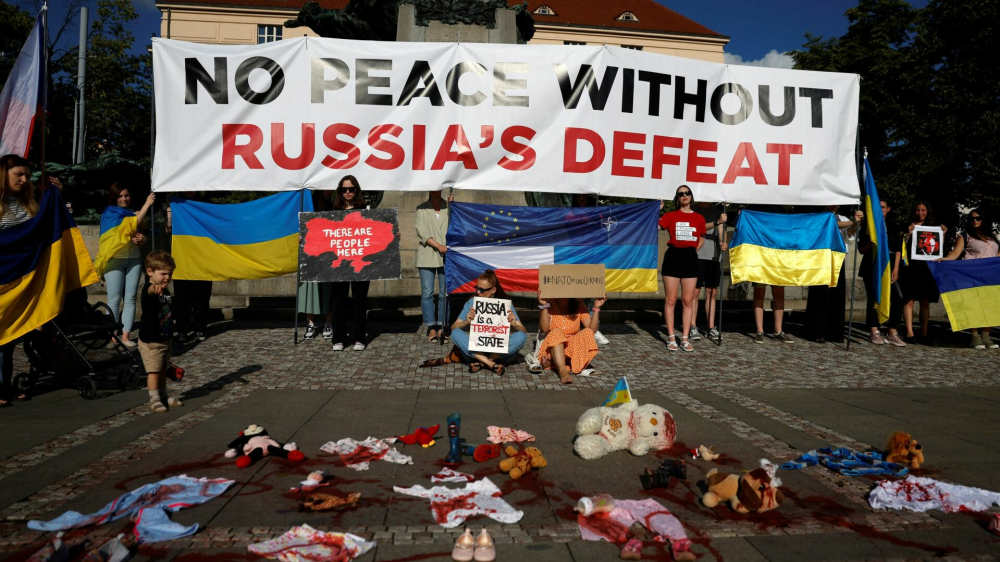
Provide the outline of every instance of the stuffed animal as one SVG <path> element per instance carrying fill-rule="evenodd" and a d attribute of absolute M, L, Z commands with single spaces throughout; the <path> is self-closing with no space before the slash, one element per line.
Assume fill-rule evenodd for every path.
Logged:
<path fill-rule="evenodd" d="M 783 503 L 784 497 L 778 487 L 772 485 L 773 481 L 764 468 L 757 468 L 741 476 L 734 474 L 719 473 L 716 469 L 712 469 L 706 474 L 708 489 L 702 499 L 702 503 L 707 507 L 712 508 L 723 502 L 728 501 L 733 510 L 742 514 L 747 514 L 753 512 L 761 513 L 775 509 Z"/>
<path fill-rule="evenodd" d="M 897 463 L 908 466 L 912 469 L 920 468 L 921 464 L 924 463 L 924 457 L 922 449 L 922 445 L 912 438 L 910 434 L 895 431 L 887 441 L 885 461 Z"/>
<path fill-rule="evenodd" d="M 528 472 L 533 468 L 541 468 L 547 466 L 547 461 L 543 456 L 539 449 L 532 447 L 527 447 L 523 451 L 519 451 L 512 446 L 507 446 L 505 451 L 509 458 L 505 459 L 500 462 L 500 469 L 504 472 L 508 472 L 512 479 L 517 479 Z"/>
<path fill-rule="evenodd" d="M 256 425 L 250 425 L 247 429 L 241 432 L 238 438 L 230 443 L 225 454 L 226 459 L 238 457 L 235 464 L 240 468 L 245 468 L 266 456 L 274 456 L 296 462 L 305 460 L 303 452 L 299 451 L 294 443 L 282 445 L 270 437 L 263 427 Z"/>
<path fill-rule="evenodd" d="M 440 428 L 440 423 L 431 427 L 420 427 L 413 433 L 408 435 L 402 436 L 398 438 L 402 443 L 411 445 L 414 444 L 420 444 L 422 447 L 427 448 L 435 444 L 434 436 Z"/>
<path fill-rule="evenodd" d="M 627 449 L 634 455 L 641 456 L 652 450 L 663 450 L 671 447 L 676 437 L 676 426 L 673 418 L 667 410 L 659 406 L 648 404 L 641 406 L 634 400 L 615 407 L 597 407 L 589 409 L 581 416 L 577 424 L 577 436 L 574 447 L 579 456 L 585 459 L 596 459 L 610 452 Z"/>

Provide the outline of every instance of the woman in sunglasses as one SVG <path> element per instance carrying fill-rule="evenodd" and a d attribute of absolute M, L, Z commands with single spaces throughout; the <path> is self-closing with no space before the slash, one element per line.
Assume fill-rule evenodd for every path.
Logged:
<path fill-rule="evenodd" d="M 664 314 L 668 335 L 667 351 L 676 351 L 680 349 L 687 352 L 693 351 L 693 347 L 689 341 L 690 328 L 693 322 L 693 299 L 697 296 L 698 251 L 704 243 L 706 224 L 704 217 L 693 210 L 694 197 L 691 189 L 686 185 L 682 185 L 677 188 L 674 200 L 676 210 L 664 214 L 659 221 L 660 229 L 667 230 L 670 238 L 663 258 L 662 273 L 666 296 Z M 679 347 L 674 332 L 674 313 L 679 287 L 683 306 L 681 343 Z"/>
<path fill-rule="evenodd" d="M 485 367 L 500 375 L 505 374 L 505 365 L 517 356 L 519 349 L 527 342 L 526 329 L 519 319 L 512 306 L 508 316 L 511 330 L 506 354 L 492 353 L 470 352 L 469 347 L 469 336 L 466 330 L 471 324 L 475 316 L 475 311 L 472 307 L 474 300 L 470 298 L 459 313 L 458 318 L 452 325 L 452 340 L 460 355 L 469 365 L 469 373 L 475 373 Z M 476 296 L 483 298 L 492 298 L 503 299 L 507 298 L 494 271 L 486 270 L 478 277 L 476 285 Z"/>
<path fill-rule="evenodd" d="M 957 238 L 955 248 L 942 260 L 965 260 L 989 258 L 994 258 L 1000 256 L 1000 243 L 994 234 L 992 220 L 979 209 L 974 209 L 969 212 L 967 226 L 965 232 Z M 990 339 L 990 327 L 970 329 L 971 335 L 970 347 L 977 349 L 999 349 L 1000 345 Z"/>
<path fill-rule="evenodd" d="M 352 305 L 353 319 L 351 337 L 354 341 L 353 350 L 362 352 L 366 347 L 366 321 L 367 311 L 366 302 L 371 281 L 332 282 L 333 318 L 333 329 L 332 346 L 334 351 L 342 351 L 348 341 L 346 325 L 349 292 L 353 296 Z M 352 175 L 342 177 L 335 192 L 332 210 L 358 210 L 368 208 L 358 180 Z"/>

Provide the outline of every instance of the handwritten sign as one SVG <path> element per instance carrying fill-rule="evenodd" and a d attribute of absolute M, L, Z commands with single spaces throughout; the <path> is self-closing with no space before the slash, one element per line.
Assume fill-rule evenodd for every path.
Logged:
<path fill-rule="evenodd" d="M 912 232 L 911 243 L 910 259 L 916 260 L 931 261 L 943 258 L 944 240 L 944 233 L 940 227 L 934 227 L 916 226 Z"/>
<path fill-rule="evenodd" d="M 300 280 L 304 282 L 361 281 L 384 279 L 399 279 L 401 275 L 399 244 L 398 209 L 365 209 L 354 211 L 336 211 L 309 213 L 299 213 L 300 237 L 299 268 Z"/>
<path fill-rule="evenodd" d="M 599 298 L 605 296 L 605 268 L 603 264 L 567 264 L 563 265 L 539 265 L 539 296 L 544 299 L 559 298 Z"/>
<path fill-rule="evenodd" d="M 472 305 L 475 315 L 470 326 L 470 351 L 489 353 L 506 353 L 511 329 L 507 314 L 513 310 L 511 300 L 474 297 Z"/>

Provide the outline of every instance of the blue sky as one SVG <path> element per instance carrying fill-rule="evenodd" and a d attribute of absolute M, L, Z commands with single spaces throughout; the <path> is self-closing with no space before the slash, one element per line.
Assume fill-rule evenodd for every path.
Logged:
<path fill-rule="evenodd" d="M 727 63 L 790 67 L 790 59 L 781 54 L 801 47 L 806 32 L 827 36 L 840 36 L 847 30 L 848 22 L 843 13 L 857 4 L 855 0 L 655 0 L 660 3 L 722 34 L 729 35 L 731 40 L 727 47 Z M 160 32 L 160 13 L 155 6 L 155 0 L 132 0 L 141 16 L 131 27 L 136 40 L 136 50 L 145 50 L 152 33 Z M 64 0 L 49 0 L 55 15 L 60 15 L 59 6 Z M 24 8 L 35 11 L 29 7 L 35 0 L 15 0 Z M 911 0 L 912 5 L 922 7 L 927 4 L 927 0 Z M 75 31 L 66 34 L 75 43 L 77 35 Z"/>

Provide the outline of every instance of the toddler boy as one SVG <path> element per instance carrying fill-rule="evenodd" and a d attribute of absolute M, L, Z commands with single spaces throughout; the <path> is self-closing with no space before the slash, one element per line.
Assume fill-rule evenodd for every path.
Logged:
<path fill-rule="evenodd" d="M 165 374 L 169 366 L 172 353 L 172 334 L 174 327 L 174 320 L 171 313 L 172 299 L 167 288 L 175 268 L 175 261 L 166 251 L 157 250 L 148 254 L 145 263 L 147 281 L 141 292 L 141 314 L 138 347 L 147 375 L 147 384 L 152 412 L 165 413 L 169 407 L 178 407 L 183 405 L 180 400 L 167 396 L 165 385 Z"/>

